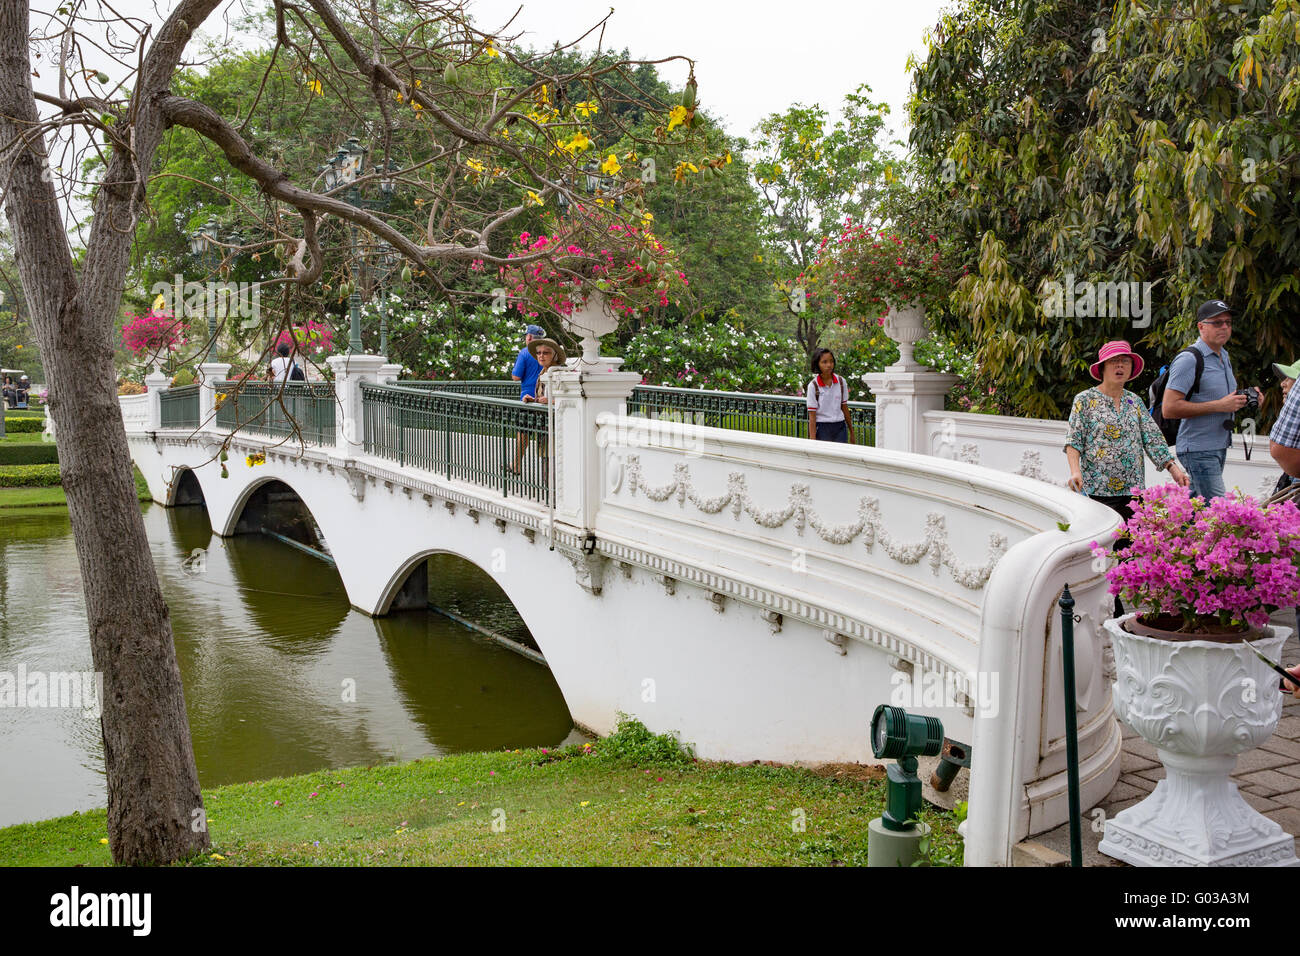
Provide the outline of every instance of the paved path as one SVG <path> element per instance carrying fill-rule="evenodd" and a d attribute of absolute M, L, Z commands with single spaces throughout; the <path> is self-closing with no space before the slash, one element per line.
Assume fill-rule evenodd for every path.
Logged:
<path fill-rule="evenodd" d="M 1274 736 L 1260 747 L 1239 756 L 1233 778 L 1246 801 L 1266 816 L 1276 821 L 1291 835 L 1300 835 L 1300 701 L 1285 694 L 1283 712 Z M 1120 725 L 1124 737 L 1120 779 L 1100 807 L 1108 818 L 1145 798 L 1166 774 L 1152 746 L 1126 726 Z M 1026 842 L 1047 850 L 1031 863 L 1027 854 L 1020 854 L 1026 865 L 1056 864 L 1069 863 L 1069 827 L 1063 826 Z M 1082 837 L 1085 865 L 1110 866 L 1128 865 L 1096 851 L 1101 838 L 1099 819 L 1094 832 L 1095 811 L 1087 811 Z M 1300 664 L 1300 643 L 1295 634 L 1295 613 L 1289 610 L 1274 613 L 1273 623 L 1293 628 L 1293 632 L 1283 649 L 1282 662 L 1288 668 Z"/>

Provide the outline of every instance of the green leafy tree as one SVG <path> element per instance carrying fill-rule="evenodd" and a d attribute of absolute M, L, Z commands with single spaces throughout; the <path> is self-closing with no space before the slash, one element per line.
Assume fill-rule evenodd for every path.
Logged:
<path fill-rule="evenodd" d="M 1230 5 L 1200 0 L 1122 0 L 1112 5 L 1063 0 L 1026 0 L 1018 4 L 964 0 L 927 36 L 928 54 L 915 68 L 911 135 L 916 164 L 925 173 L 912 213 L 965 248 L 970 273 L 956 287 L 941 325 L 972 343 L 983 382 L 998 387 L 1017 412 L 1044 417 L 1058 416 L 1087 377 L 1086 366 L 1105 339 L 1126 337 L 1153 358 L 1167 358 L 1195 336 L 1193 311 L 1200 300 L 1222 296 L 1233 304 L 1240 321 L 1230 347 L 1240 382 L 1268 384 L 1267 363 L 1292 351 L 1300 299 L 1300 217 L 1294 188 L 1300 171 L 1300 140 L 1293 117 L 1300 96 L 1300 4 L 1293 0 L 1248 0 Z M 1052 283 L 1065 284 L 1071 276 L 1076 283 L 1151 283 L 1150 314 L 1110 307 L 1068 317 L 1045 312 Z"/>
<path fill-rule="evenodd" d="M 763 206 L 762 235 L 775 261 L 769 261 L 769 272 L 778 289 L 788 297 L 786 305 L 797 337 L 809 354 L 814 349 L 829 316 L 814 299 L 810 301 L 805 281 L 823 238 L 838 232 L 847 216 L 864 223 L 880 223 L 891 197 L 904 189 L 903 163 L 883 140 L 888 106 L 869 99 L 870 89 L 865 84 L 848 94 L 840 119 L 828 129 L 828 113 L 819 106 L 792 105 L 784 112 L 767 115 L 755 128 L 756 139 L 746 145 L 754 151 L 752 170 Z"/>

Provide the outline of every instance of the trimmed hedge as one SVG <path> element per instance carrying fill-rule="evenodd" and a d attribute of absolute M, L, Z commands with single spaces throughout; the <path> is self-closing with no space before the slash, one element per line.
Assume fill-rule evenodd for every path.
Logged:
<path fill-rule="evenodd" d="M 45 428 L 44 418 L 28 417 L 6 416 L 4 420 L 6 433 L 16 434 L 20 433 L 43 432 Z"/>
<path fill-rule="evenodd" d="M 58 464 L 33 464 L 29 465 L 16 465 L 0 466 L 0 487 L 52 487 L 61 485 L 60 471 Z"/>
<path fill-rule="evenodd" d="M 0 466 L 46 464 L 58 464 L 57 448 L 53 442 L 37 442 L 17 443 L 0 441 Z"/>

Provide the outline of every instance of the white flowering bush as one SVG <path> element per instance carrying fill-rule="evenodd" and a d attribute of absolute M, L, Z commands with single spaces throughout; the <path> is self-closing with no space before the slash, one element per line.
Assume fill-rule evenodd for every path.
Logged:
<path fill-rule="evenodd" d="M 485 308 L 470 314 L 461 313 L 444 303 L 408 302 L 397 295 L 390 295 L 387 303 L 391 361 L 403 364 L 403 377 L 426 379 L 508 379 L 519 351 L 524 345 L 524 324 L 513 311 L 498 315 Z M 380 321 L 378 304 L 373 302 L 363 306 L 363 322 L 368 329 L 377 329 Z"/>
<path fill-rule="evenodd" d="M 771 394 L 801 394 L 806 381 L 807 362 L 797 340 L 771 333 L 743 329 L 736 323 L 725 319 L 708 324 L 647 328 L 633 335 L 622 348 L 626 369 L 642 372 L 645 384 Z"/>

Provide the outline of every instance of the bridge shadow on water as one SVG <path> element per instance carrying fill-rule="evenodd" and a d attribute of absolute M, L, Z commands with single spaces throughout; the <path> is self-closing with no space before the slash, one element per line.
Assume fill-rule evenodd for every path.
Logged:
<path fill-rule="evenodd" d="M 337 570 L 327 561 L 270 534 L 247 532 L 223 539 L 213 535 L 204 507 L 146 508 L 146 521 L 171 614 L 201 781 L 206 786 L 353 765 L 363 765 L 460 752 L 558 744 L 573 732 L 572 718 L 549 669 L 430 609 L 407 610 L 372 619 L 351 608 Z M 528 630 L 491 577 L 458 557 L 442 554 L 428 560 L 429 595 L 487 629 L 529 644 Z M 271 524 L 286 537 L 314 526 L 295 514 L 281 484 L 273 508 L 255 516 L 262 522 L 278 508 L 295 524 Z M 303 533 L 298 544 L 317 544 Z"/>

